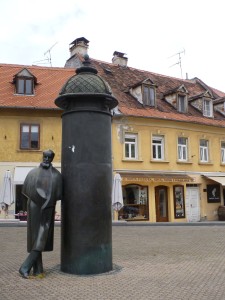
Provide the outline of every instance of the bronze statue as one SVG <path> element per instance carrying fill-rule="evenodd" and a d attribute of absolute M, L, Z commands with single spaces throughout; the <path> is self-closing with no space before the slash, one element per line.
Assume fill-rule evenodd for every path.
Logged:
<path fill-rule="evenodd" d="M 62 178 L 60 172 L 51 165 L 55 155 L 52 150 L 47 150 L 43 152 L 43 161 L 40 166 L 30 171 L 25 180 L 22 192 L 28 199 L 28 203 L 27 207 L 28 211 L 27 224 L 27 251 L 30 253 L 19 269 L 19 273 L 25 278 L 29 278 L 30 271 L 33 267 L 33 275 L 36 276 L 43 274 L 42 251 L 53 251 L 54 220 L 56 201 L 62 199 Z"/>

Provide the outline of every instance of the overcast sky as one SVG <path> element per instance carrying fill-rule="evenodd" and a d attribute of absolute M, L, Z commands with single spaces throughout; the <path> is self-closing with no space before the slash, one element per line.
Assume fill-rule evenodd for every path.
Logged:
<path fill-rule="evenodd" d="M 88 50 L 90 57 L 108 62 L 111 62 L 114 51 L 126 53 L 128 58 L 128 66 L 170 76 L 186 78 L 187 73 L 189 78 L 197 77 L 201 79 L 207 84 L 225 92 L 225 44 L 224 39 L 225 33 L 224 0 L 129 0 L 37 0 L 0 0 L 0 63 L 19 64 L 31 65 L 36 64 L 49 66 L 48 60 L 50 48 L 52 67 L 63 67 L 69 56 L 69 44 L 78 37 L 84 37 L 90 41 Z M 181 69 L 179 62 L 179 51 L 181 59 Z"/>

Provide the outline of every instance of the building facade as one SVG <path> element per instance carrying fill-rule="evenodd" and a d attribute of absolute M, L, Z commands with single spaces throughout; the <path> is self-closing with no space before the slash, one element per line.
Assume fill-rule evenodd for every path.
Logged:
<path fill-rule="evenodd" d="M 208 86 L 198 78 L 190 79 L 179 79 L 129 67 L 128 60 L 124 53 L 114 51 L 112 63 L 104 62 L 91 58 L 91 64 L 98 70 L 98 74 L 107 81 L 120 105 L 112 111 L 112 121 L 113 171 L 121 175 L 124 205 L 115 218 L 120 220 L 133 221 L 160 222 L 189 222 L 205 220 L 218 220 L 218 207 L 224 205 L 225 193 L 225 93 Z M 70 46 L 70 57 L 66 62 L 64 68 L 55 68 L 1 65 L 0 72 L 0 115 L 0 136 L 2 144 L 0 152 L 0 177 L 8 169 L 12 172 L 16 191 L 16 204 L 11 209 L 11 216 L 25 210 L 24 202 L 20 200 L 23 180 L 29 169 L 39 164 L 42 151 L 47 148 L 53 149 L 57 153 L 53 164 L 60 168 L 61 145 L 61 111 L 55 107 L 54 101 L 63 85 L 74 73 L 74 69 L 81 66 L 83 59 L 83 55 L 87 54 L 89 41 L 83 37 L 72 42 Z M 18 203 L 24 203 L 19 208 Z"/>
<path fill-rule="evenodd" d="M 0 150 L 0 193 L 3 188 L 3 179 L 7 169 L 12 175 L 14 186 L 15 200 L 14 204 L 10 206 L 7 215 L 8 218 L 14 218 L 20 213 L 21 215 L 26 214 L 26 200 L 21 193 L 22 186 L 27 173 L 33 168 L 39 165 L 42 160 L 42 151 L 51 148 L 55 153 L 54 166 L 60 169 L 61 151 L 61 111 L 54 105 L 54 101 L 65 81 L 74 74 L 74 70 L 68 70 L 61 68 L 50 68 L 34 66 L 8 65 L 2 64 L 0 67 L 0 140 L 1 145 Z M 6 218 L 5 211 L 1 210 L 0 218 Z M 60 213 L 60 204 L 57 208 L 57 213 Z"/>

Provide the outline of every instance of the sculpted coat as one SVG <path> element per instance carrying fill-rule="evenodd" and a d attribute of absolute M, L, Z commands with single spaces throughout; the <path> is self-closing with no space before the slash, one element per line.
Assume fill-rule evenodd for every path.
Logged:
<path fill-rule="evenodd" d="M 36 251 L 53 251 L 54 222 L 55 210 L 56 201 L 62 199 L 62 178 L 60 173 L 58 170 L 51 166 L 48 168 L 44 168 L 40 165 L 39 167 L 34 169 L 29 172 L 25 180 L 22 192 L 28 199 L 28 203 L 27 238 L 27 251 L 30 252 L 33 250 Z"/>

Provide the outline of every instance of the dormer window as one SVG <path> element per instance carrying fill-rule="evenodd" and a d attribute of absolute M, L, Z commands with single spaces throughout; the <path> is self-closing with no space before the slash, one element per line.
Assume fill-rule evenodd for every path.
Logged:
<path fill-rule="evenodd" d="M 143 104 L 145 106 L 155 107 L 156 105 L 156 88 L 157 88 L 156 84 L 149 78 L 145 80 L 137 83 L 131 87 L 129 91 L 130 91 L 131 95 L 137 99 L 139 103 Z"/>
<path fill-rule="evenodd" d="M 18 78 L 16 84 L 16 93 L 18 94 L 22 94 L 29 95 L 33 94 L 33 79 L 24 77 L 25 78 L 20 77 L 22 78 Z"/>
<path fill-rule="evenodd" d="M 212 117 L 213 115 L 213 111 L 212 100 L 208 98 L 203 98 L 203 115 L 207 117 Z"/>
<path fill-rule="evenodd" d="M 31 74 L 27 69 L 24 69 L 18 73 L 14 76 L 13 83 L 15 83 L 15 89 L 16 94 L 25 95 L 33 95 L 34 93 L 34 86 L 36 82 L 36 77 Z"/>
<path fill-rule="evenodd" d="M 178 100 L 177 107 L 178 111 L 184 113 L 187 111 L 187 99 L 186 95 L 182 95 L 178 94 L 177 97 L 177 102 Z"/>
<path fill-rule="evenodd" d="M 164 99 L 171 105 L 179 112 L 183 113 L 187 113 L 188 109 L 188 95 L 189 93 L 185 86 L 183 84 L 171 90 L 169 90 L 165 93 L 164 94 Z"/>
<path fill-rule="evenodd" d="M 213 100 L 214 98 L 212 93 L 208 90 L 206 92 L 196 95 L 190 98 L 189 99 L 190 104 L 197 109 L 202 112 L 203 116 L 208 117 L 213 117 Z"/>
<path fill-rule="evenodd" d="M 143 85 L 143 104 L 149 106 L 155 106 L 155 87 L 146 85 Z"/>

